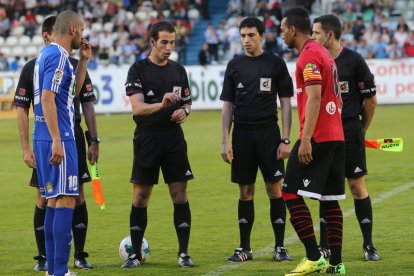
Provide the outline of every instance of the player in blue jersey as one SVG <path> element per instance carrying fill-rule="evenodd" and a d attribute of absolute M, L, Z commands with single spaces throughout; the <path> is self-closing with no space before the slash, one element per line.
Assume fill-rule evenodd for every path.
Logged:
<path fill-rule="evenodd" d="M 91 269 L 92 265 L 86 259 L 89 255 L 84 250 L 88 226 L 88 213 L 84 193 L 84 183 L 91 181 L 90 175 L 87 164 L 87 156 L 90 163 L 93 164 L 97 161 L 99 153 L 99 139 L 97 135 L 95 113 L 93 102 L 96 100 L 91 80 L 87 74 L 81 91 L 79 97 L 75 97 L 74 103 L 75 109 L 75 136 L 78 154 L 79 194 L 77 198 L 73 216 L 72 226 L 74 249 L 74 267 L 82 269 Z M 23 159 L 28 167 L 33 169 L 29 185 L 36 188 L 36 204 L 33 222 L 38 254 L 34 259 L 38 261 L 33 271 L 47 271 L 47 265 L 45 249 L 44 221 L 47 203 L 46 199 L 40 195 L 36 166 L 33 153 L 29 143 L 29 111 L 34 99 L 33 82 L 34 69 L 36 57 L 25 64 L 21 72 L 18 84 L 16 90 L 13 103 L 16 107 L 20 138 L 23 154 Z M 53 41 L 52 31 L 56 20 L 56 16 L 50 16 L 43 21 L 41 33 L 46 46 Z M 88 130 L 92 138 L 86 153 L 85 139 L 81 125 L 81 116 L 80 109 L 81 105 Z M 70 61 L 75 68 L 79 60 L 70 57 Z"/>
<path fill-rule="evenodd" d="M 71 11 L 64 11 L 57 16 L 54 28 L 54 42 L 42 49 L 36 61 L 34 76 L 34 130 L 33 135 L 34 153 L 37 167 L 39 184 L 41 193 L 48 200 L 44 225 L 46 246 L 46 257 L 48 261 L 48 270 L 46 275 L 62 276 L 72 275 L 68 268 L 71 243 L 71 231 L 73 212 L 76 202 L 75 196 L 79 196 L 77 152 L 74 131 L 74 115 L 73 99 L 80 91 L 86 75 L 87 61 L 91 55 L 91 48 L 87 41 L 82 39 L 82 33 L 84 29 L 84 21 L 80 15 Z M 75 73 L 73 67 L 69 61 L 69 55 L 73 49 L 79 49 L 80 59 Z"/>

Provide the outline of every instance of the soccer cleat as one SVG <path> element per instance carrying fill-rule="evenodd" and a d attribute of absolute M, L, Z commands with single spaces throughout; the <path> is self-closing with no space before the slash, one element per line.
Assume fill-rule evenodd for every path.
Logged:
<path fill-rule="evenodd" d="M 69 269 L 68 272 L 63 275 L 66 276 L 77 276 L 77 273 L 73 272 L 72 273 Z"/>
<path fill-rule="evenodd" d="M 372 245 L 368 245 L 363 247 L 364 256 L 366 261 L 378 261 L 380 258 L 378 254 L 377 255 L 376 250 Z"/>
<path fill-rule="evenodd" d="M 280 246 L 276 247 L 273 255 L 273 259 L 276 261 L 292 261 L 291 257 L 289 256 L 287 250 L 283 247 Z"/>
<path fill-rule="evenodd" d="M 319 260 L 315 261 L 311 261 L 304 257 L 301 261 L 301 262 L 296 266 L 297 267 L 288 273 L 284 275 L 286 276 L 301 276 L 310 274 L 315 272 L 319 272 L 323 270 L 326 266 L 327 262 L 323 256 L 321 256 Z"/>
<path fill-rule="evenodd" d="M 323 269 L 322 269 L 321 273 L 332 274 L 346 274 L 345 271 L 345 267 L 343 263 L 339 263 L 338 265 L 334 266 L 327 263 L 326 267 Z"/>
<path fill-rule="evenodd" d="M 94 267 L 85 259 L 90 256 L 85 252 L 79 252 L 75 254 L 74 265 L 75 268 L 82 269 L 91 269 Z"/>
<path fill-rule="evenodd" d="M 194 265 L 191 260 L 190 256 L 189 255 L 185 253 L 182 253 L 178 255 L 178 265 L 183 268 L 193 267 Z"/>
<path fill-rule="evenodd" d="M 253 260 L 253 257 L 252 250 L 249 251 L 245 249 L 241 248 L 236 248 L 233 254 L 228 258 L 225 260 L 228 262 L 234 263 L 247 261 L 249 260 Z"/>
<path fill-rule="evenodd" d="M 139 267 L 141 264 L 139 260 L 138 259 L 136 254 L 131 254 L 128 259 L 122 264 L 121 268 L 125 268 L 130 269 L 130 268 Z"/>
<path fill-rule="evenodd" d="M 47 267 L 47 262 L 45 256 L 39 255 L 41 256 L 35 256 L 34 259 L 37 260 L 37 264 L 36 265 L 33 269 L 33 271 L 47 271 L 48 265 Z"/>
<path fill-rule="evenodd" d="M 321 246 L 319 246 L 318 249 L 323 257 L 326 259 L 329 259 L 331 255 L 331 252 L 329 248 L 325 248 Z"/>

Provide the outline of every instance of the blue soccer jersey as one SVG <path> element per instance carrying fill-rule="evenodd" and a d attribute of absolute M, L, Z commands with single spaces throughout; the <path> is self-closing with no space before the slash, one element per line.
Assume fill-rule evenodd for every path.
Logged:
<path fill-rule="evenodd" d="M 75 113 L 73 103 L 75 92 L 74 86 L 75 78 L 73 67 L 69 60 L 69 56 L 65 49 L 54 43 L 51 44 L 42 49 L 36 61 L 34 73 L 34 125 L 33 140 L 51 141 L 52 139 L 46 124 L 41 103 L 42 94 L 43 90 L 48 90 L 57 94 L 55 99 L 60 136 L 62 141 L 69 140 L 74 140 L 74 117 Z"/>

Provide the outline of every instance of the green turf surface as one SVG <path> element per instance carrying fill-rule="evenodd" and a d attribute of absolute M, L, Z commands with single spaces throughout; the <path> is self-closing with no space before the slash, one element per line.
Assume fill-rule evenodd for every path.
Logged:
<path fill-rule="evenodd" d="M 129 182 L 132 160 L 132 141 L 134 125 L 131 115 L 98 116 L 98 129 L 102 139 L 99 163 L 106 204 L 106 212 L 93 203 L 90 183 L 85 186 L 89 215 L 89 225 L 86 250 L 90 255 L 89 261 L 96 267 L 90 271 L 78 271 L 80 275 L 181 275 L 219 275 L 282 275 L 294 267 L 304 255 L 303 247 L 296 237 L 289 222 L 287 223 L 286 240 L 288 250 L 294 261 L 290 263 L 276 263 L 272 261 L 273 234 L 269 217 L 269 206 L 261 176 L 258 177 L 255 201 L 256 216 L 251 239 L 256 260 L 238 265 L 231 265 L 223 262 L 239 244 L 237 217 L 238 187 L 229 181 L 230 167 L 221 160 L 221 112 L 212 112 L 193 112 L 184 125 L 189 151 L 190 160 L 196 179 L 189 183 L 188 192 L 192 214 L 192 228 L 189 252 L 196 266 L 191 269 L 178 269 L 176 262 L 177 244 L 172 216 L 173 210 L 166 186 L 161 178 L 159 185 L 155 187 L 148 210 L 149 222 L 145 236 L 151 247 L 150 259 L 144 266 L 133 270 L 120 270 L 121 261 L 118 255 L 119 242 L 129 233 L 129 215 L 133 189 Z M 348 191 L 346 200 L 341 202 L 345 217 L 343 258 L 348 275 L 414 275 L 413 206 L 414 184 L 414 133 L 413 126 L 414 110 L 412 105 L 378 107 L 372 126 L 367 135 L 368 139 L 395 137 L 404 137 L 404 153 L 394 153 L 367 149 L 370 174 L 367 179 L 370 195 L 374 203 L 374 242 L 382 259 L 378 263 L 362 261 L 362 240 L 359 228 L 353 212 L 353 201 Z M 35 204 L 35 190 L 27 185 L 31 172 L 23 163 L 15 120 L 0 120 L 1 169 L 0 174 L 0 275 L 44 275 L 30 271 L 36 263 L 31 257 L 37 254 L 33 231 L 33 212 Z M 296 138 L 298 132 L 296 113 L 294 109 L 292 140 Z M 317 204 L 311 200 L 310 205 L 315 218 Z M 74 263 L 71 257 L 70 266 Z"/>

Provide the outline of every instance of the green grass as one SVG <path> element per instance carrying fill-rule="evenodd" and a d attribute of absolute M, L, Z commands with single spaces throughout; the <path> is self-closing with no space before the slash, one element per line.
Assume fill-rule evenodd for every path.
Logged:
<path fill-rule="evenodd" d="M 221 160 L 221 113 L 217 111 L 205 112 L 193 112 L 184 126 L 189 149 L 190 161 L 196 178 L 189 183 L 188 190 L 193 219 L 189 252 L 196 265 L 194 269 L 179 269 L 176 264 L 177 243 L 172 220 L 172 204 L 163 181 L 155 187 L 149 207 L 149 222 L 145 237 L 150 242 L 151 252 L 149 262 L 136 270 L 124 271 L 120 269 L 121 261 L 118 255 L 119 242 L 129 233 L 129 217 L 132 195 L 132 186 L 129 182 L 132 160 L 132 140 L 134 125 L 131 115 L 98 116 L 98 126 L 102 141 L 100 148 L 100 168 L 107 209 L 103 211 L 93 203 L 90 183 L 85 188 L 89 213 L 89 225 L 86 249 L 95 268 L 90 271 L 81 271 L 78 275 L 171 275 L 175 274 L 198 275 L 225 270 L 225 275 L 281 275 L 293 268 L 304 254 L 303 246 L 294 235 L 293 229 L 289 223 L 286 230 L 287 246 L 294 261 L 290 263 L 276 263 L 271 260 L 273 239 L 269 218 L 269 206 L 261 176 L 258 177 L 255 205 L 256 218 L 252 234 L 252 246 L 256 256 L 254 261 L 231 267 L 223 261 L 238 245 L 237 205 L 239 188 L 229 181 L 230 167 Z M 0 174 L 0 275 L 44 275 L 30 271 L 35 263 L 31 257 L 37 255 L 32 225 L 35 202 L 35 190 L 27 185 L 31 172 L 25 166 L 22 160 L 16 120 L 0 120 L 1 169 Z M 353 212 L 344 218 L 344 240 L 343 257 L 348 275 L 413 275 L 414 242 L 412 237 L 414 220 L 412 215 L 414 191 L 412 187 L 374 205 L 374 241 L 382 260 L 375 263 L 363 262 L 361 246 L 362 240 L 359 228 Z M 404 153 L 392 153 L 375 150 L 368 150 L 369 175 L 366 180 L 372 200 L 396 188 L 413 182 L 414 160 L 414 132 L 411 121 L 414 117 L 414 108 L 410 105 L 395 106 L 379 106 L 373 124 L 367 135 L 369 139 L 403 136 L 405 143 Z M 353 210 L 353 199 L 347 191 L 347 200 L 340 202 L 343 210 Z M 295 109 L 292 141 L 298 132 Z M 315 218 L 317 203 L 308 200 Z M 74 264 L 71 257 L 70 265 Z"/>

